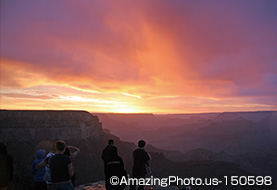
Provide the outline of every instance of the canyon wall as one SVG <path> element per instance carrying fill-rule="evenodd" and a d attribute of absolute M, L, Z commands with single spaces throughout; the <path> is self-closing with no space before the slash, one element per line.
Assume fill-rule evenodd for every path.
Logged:
<path fill-rule="evenodd" d="M 102 125 L 99 121 L 98 117 L 91 114 L 85 111 L 26 111 L 0 110 L 0 141 L 6 144 L 9 154 L 13 157 L 14 163 L 14 170 L 13 181 L 14 189 L 19 190 L 33 190 L 33 176 L 30 172 L 30 167 L 36 156 L 35 156 L 38 149 L 45 149 L 47 152 L 50 151 L 52 145 L 55 140 L 65 140 L 66 144 L 80 148 L 80 152 L 73 164 L 74 164 L 75 170 L 77 177 L 76 183 L 79 184 L 87 183 L 93 181 L 103 179 L 103 164 L 101 158 L 101 150 L 105 147 L 109 137 L 105 135 L 102 129 Z"/>
<path fill-rule="evenodd" d="M 87 112 L 83 111 L 12 111 L 0 110 L 0 131 L 1 141 L 8 142 L 12 142 L 16 140 L 18 142 L 33 140 L 52 140 L 61 139 L 65 140 L 72 139 L 85 139 L 89 137 L 94 137 L 98 139 L 100 134 L 102 133 L 102 125 L 99 121 L 98 117 L 94 116 Z"/>

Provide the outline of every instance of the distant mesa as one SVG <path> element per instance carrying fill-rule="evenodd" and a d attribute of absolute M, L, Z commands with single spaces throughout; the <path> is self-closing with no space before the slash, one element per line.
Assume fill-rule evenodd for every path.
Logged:
<path fill-rule="evenodd" d="M 98 117 L 92 115 L 88 112 L 84 111 L 16 111 L 0 110 L 0 128 L 2 136 L 2 140 L 6 142 L 10 142 L 15 140 L 20 141 L 38 140 L 45 139 L 43 140 L 68 139 L 84 139 L 88 137 L 93 136 L 99 139 L 99 134 L 102 133 L 102 125 L 99 121 Z"/>

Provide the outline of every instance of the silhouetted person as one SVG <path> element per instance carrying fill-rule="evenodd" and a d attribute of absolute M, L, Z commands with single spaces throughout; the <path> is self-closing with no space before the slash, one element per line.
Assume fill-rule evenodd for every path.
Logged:
<path fill-rule="evenodd" d="M 109 187 L 108 187 L 110 183 L 110 182 L 107 176 L 106 166 L 106 162 L 110 154 L 110 151 L 111 149 L 114 145 L 114 140 L 110 139 L 108 141 L 108 145 L 106 146 L 102 152 L 102 157 L 101 157 L 104 163 L 104 168 L 105 180 L 106 178 L 105 182 L 106 188 L 109 189 Z"/>
<path fill-rule="evenodd" d="M 68 156 L 71 160 L 72 164 L 74 160 L 77 155 L 79 154 L 80 150 L 79 148 L 72 146 L 67 146 L 65 150 L 64 155 Z M 73 164 L 73 169 L 74 173 L 72 178 L 71 179 L 73 186 L 75 187 L 76 174 L 75 173 L 74 165 Z M 73 154 L 72 152 L 71 149 L 72 150 L 74 150 Z"/>
<path fill-rule="evenodd" d="M 0 143 L 0 189 L 3 190 L 7 190 L 9 186 L 9 184 L 12 180 L 13 176 L 13 158 L 8 154 L 7 153 L 7 149 L 5 144 L 4 143 Z"/>
<path fill-rule="evenodd" d="M 51 171 L 52 179 L 51 190 L 61 190 L 59 189 L 66 190 L 73 190 L 73 185 L 71 181 L 71 177 L 73 176 L 73 168 L 71 160 L 69 157 L 64 155 L 64 150 L 65 152 L 66 145 L 64 141 L 58 140 L 55 145 L 56 150 L 55 155 L 46 159 L 37 166 L 36 169 L 41 169 L 39 168 L 44 167 L 49 163 Z"/>
<path fill-rule="evenodd" d="M 47 190 L 47 185 L 44 179 L 45 171 L 46 171 L 45 167 L 43 167 L 39 170 L 37 170 L 35 169 L 37 165 L 45 159 L 45 158 L 46 151 L 42 149 L 39 150 L 38 150 L 36 155 L 37 159 L 33 161 L 33 162 L 30 169 L 31 173 L 34 174 L 34 180 L 33 178 L 34 184 L 34 189 L 37 190 Z"/>
<path fill-rule="evenodd" d="M 110 139 L 108 141 L 108 145 L 106 146 L 102 152 L 102 158 L 104 162 L 105 162 L 105 161 L 109 156 L 111 147 L 115 146 L 114 145 L 114 140 Z"/>
<path fill-rule="evenodd" d="M 145 178 L 146 171 L 146 167 L 147 161 L 151 160 L 150 159 L 150 155 L 144 150 L 146 143 L 144 140 L 140 140 L 138 143 L 138 147 L 137 149 L 133 151 L 133 166 L 132 177 L 135 178 Z M 131 185 L 130 190 L 134 190 L 136 189 L 136 185 Z M 144 186 L 140 185 L 138 186 L 138 190 L 143 190 Z"/>
<path fill-rule="evenodd" d="M 114 147 L 111 147 L 109 156 L 106 161 L 106 181 L 110 184 L 106 186 L 107 190 L 118 190 L 122 189 L 122 186 L 118 185 L 111 185 L 110 182 L 110 177 L 115 176 L 116 176 L 120 179 L 125 175 L 124 164 L 122 158 L 118 156 L 117 148 L 113 146 Z"/>

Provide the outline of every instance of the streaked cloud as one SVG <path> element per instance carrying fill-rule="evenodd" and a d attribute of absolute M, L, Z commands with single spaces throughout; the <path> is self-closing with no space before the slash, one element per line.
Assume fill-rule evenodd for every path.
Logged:
<path fill-rule="evenodd" d="M 277 5 L 276 1 L 233 1 L 225 2 L 214 0 L 206 2 L 200 1 L 49 1 L 30 1 L 2 0 L 1 8 L 1 109 L 86 109 L 91 111 L 162 112 L 198 112 L 221 111 L 262 110 L 276 110 L 277 84 L 277 58 L 276 54 L 277 44 L 277 14 L 276 10 Z"/>

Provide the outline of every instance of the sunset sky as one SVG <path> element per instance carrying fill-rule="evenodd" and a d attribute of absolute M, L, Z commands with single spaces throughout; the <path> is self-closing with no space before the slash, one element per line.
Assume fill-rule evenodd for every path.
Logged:
<path fill-rule="evenodd" d="M 1 0 L 1 109 L 34 109 L 85 110 L 93 112 L 123 112 L 180 113 L 277 110 L 277 1 L 273 0 L 234 0 L 230 1 L 212 0 L 207 1 L 193 0 L 136 0 L 132 1 L 124 0 L 84 0 L 80 1 L 72 0 Z"/>

